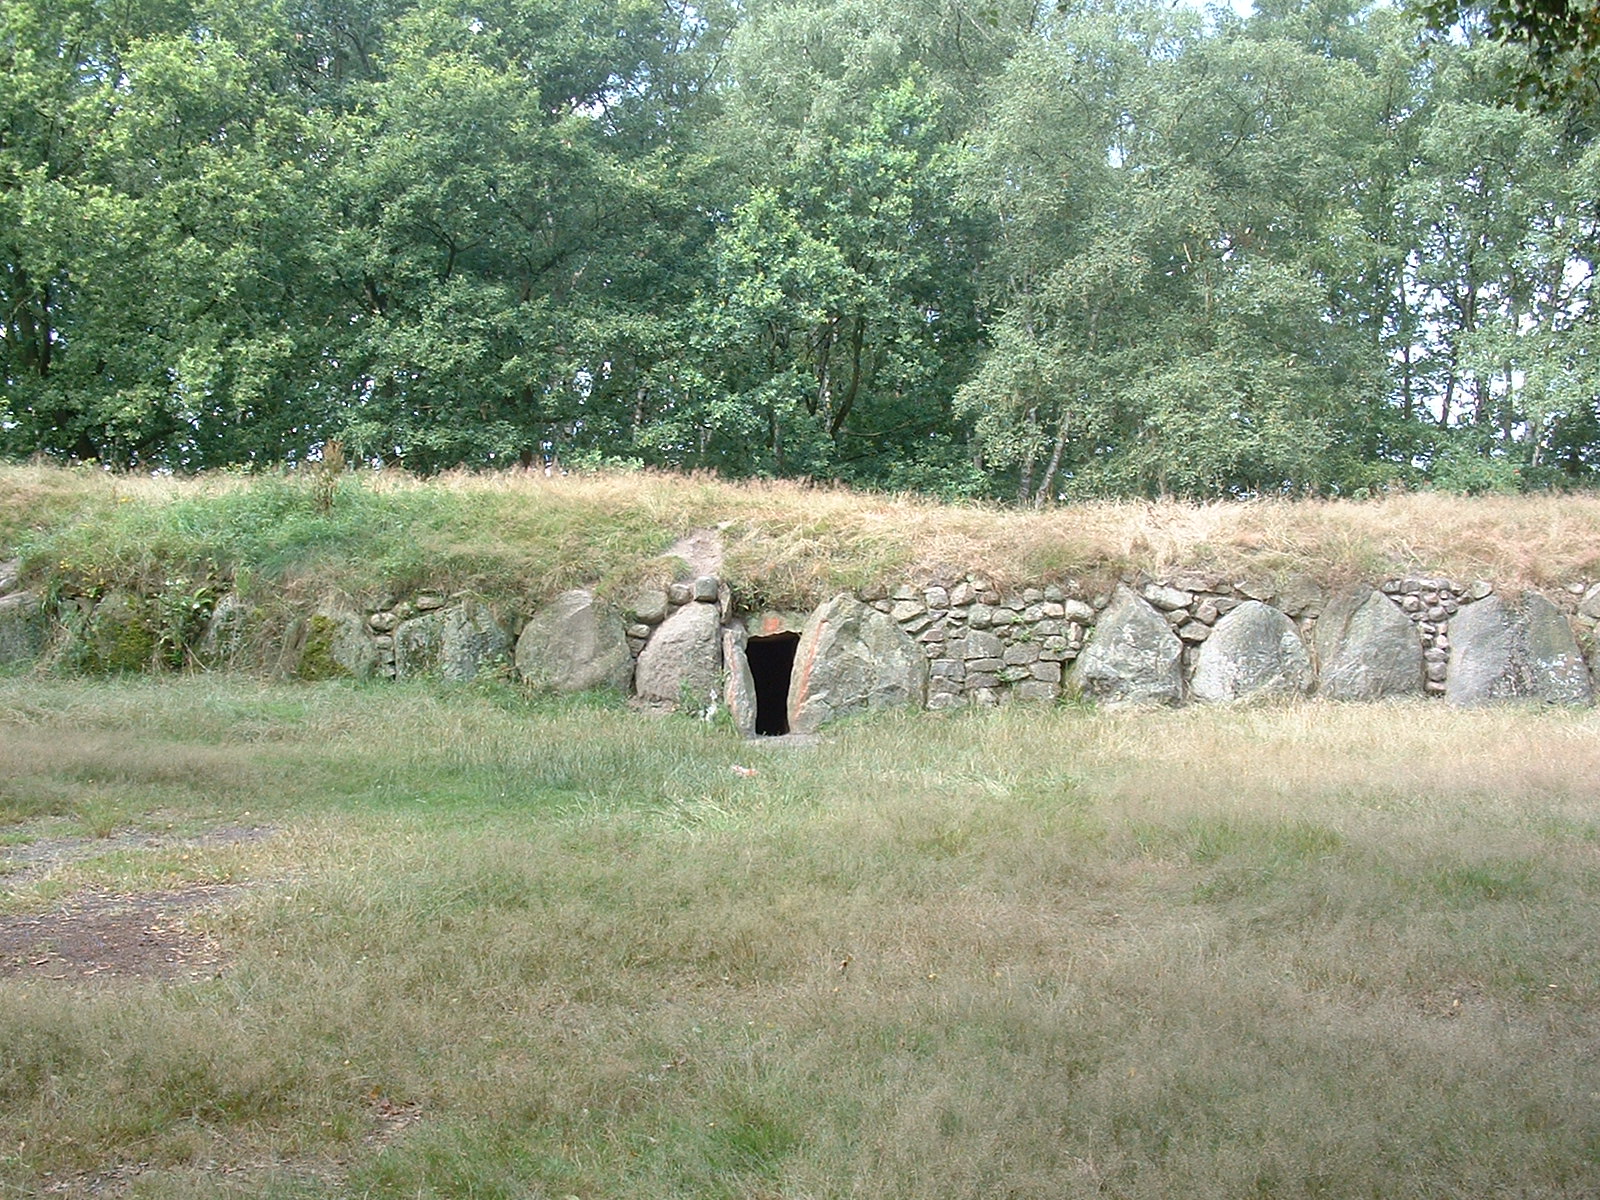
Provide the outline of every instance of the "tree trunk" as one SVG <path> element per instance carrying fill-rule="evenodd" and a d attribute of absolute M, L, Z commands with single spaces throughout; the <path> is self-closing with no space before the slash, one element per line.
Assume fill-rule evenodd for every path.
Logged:
<path fill-rule="evenodd" d="M 1053 500 L 1054 481 L 1060 466 L 1069 429 L 1070 409 L 1064 405 L 1058 425 L 1050 459 L 1043 477 L 1034 497 L 1033 507 L 1037 510 L 1044 509 L 1047 499 Z"/>

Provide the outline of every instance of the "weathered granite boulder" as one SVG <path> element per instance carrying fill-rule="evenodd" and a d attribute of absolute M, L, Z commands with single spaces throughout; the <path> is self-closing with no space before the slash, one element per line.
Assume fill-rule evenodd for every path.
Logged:
<path fill-rule="evenodd" d="M 1568 622 L 1547 598 L 1531 591 L 1513 604 L 1497 593 L 1461 607 L 1450 623 L 1451 648 L 1445 695 L 1448 702 L 1464 707 L 1511 699 L 1531 699 L 1549 703 L 1588 704 L 1594 699 L 1588 670 Z"/>
<path fill-rule="evenodd" d="M 691 602 L 680 607 L 655 629 L 639 656 L 635 673 L 635 693 L 643 699 L 661 702 L 683 703 L 695 708 L 703 708 L 720 698 L 722 644 L 720 611 L 717 603 Z"/>
<path fill-rule="evenodd" d="M 1314 680 L 1309 652 L 1293 624 L 1283 612 L 1259 601 L 1249 599 L 1221 618 L 1199 650 L 1189 692 L 1194 699 L 1206 702 L 1228 702 L 1281 695 L 1305 694 Z"/>
<path fill-rule="evenodd" d="M 394 674 L 396 679 L 418 678 L 437 672 L 443 637 L 443 612 L 434 610 L 398 622 L 388 636 L 392 637 Z"/>
<path fill-rule="evenodd" d="M 840 595 L 819 607 L 807 621 L 798 643 L 788 698 L 788 724 L 791 732 L 811 733 L 830 720 L 848 713 L 908 705 L 920 707 L 925 703 L 928 673 L 927 655 L 891 617 L 848 595 Z"/>
<path fill-rule="evenodd" d="M 758 703 L 755 683 L 746 651 L 748 636 L 745 630 L 737 627 L 730 627 L 723 630 L 722 652 L 725 672 L 724 701 L 735 727 L 742 736 L 751 737 L 755 734 Z"/>
<path fill-rule="evenodd" d="M 295 674 L 302 679 L 317 680 L 336 678 L 367 679 L 373 674 L 377 664 L 377 652 L 362 614 L 332 602 L 319 606 L 306 625 L 304 642 Z M 202 648 L 211 642 L 216 613 L 203 641 Z"/>
<path fill-rule="evenodd" d="M 472 679 L 481 672 L 503 667 L 508 661 L 512 645 L 511 637 L 487 606 L 475 600 L 467 600 L 446 609 L 441 654 L 441 673 L 447 681 L 462 682 Z"/>
<path fill-rule="evenodd" d="M 96 603 L 89 615 L 84 629 L 81 659 L 84 668 L 95 673 L 118 673 L 148 670 L 156 663 L 159 641 L 148 602 L 127 593 L 110 591 Z"/>
<path fill-rule="evenodd" d="M 573 692 L 597 688 L 626 689 L 633 670 L 621 618 L 599 602 L 591 592 L 576 588 L 557 597 L 530 619 L 516 642 L 515 663 L 519 677 L 536 686 L 560 692 Z"/>
<path fill-rule="evenodd" d="M 33 592 L 21 591 L 0 597 L 0 668 L 28 665 L 36 661 L 44 651 L 47 638 L 47 623 L 39 596 Z"/>
<path fill-rule="evenodd" d="M 251 614 L 250 607 L 233 592 L 221 596 L 213 608 L 196 650 L 201 663 L 208 667 L 230 667 L 235 665 L 244 651 Z"/>
<path fill-rule="evenodd" d="M 1424 690 L 1423 651 L 1417 627 L 1397 604 L 1377 590 L 1357 588 L 1338 595 L 1319 618 L 1313 638 L 1319 664 L 1318 689 L 1321 695 L 1338 700 L 1371 700 L 1386 696 L 1419 694 Z"/>
<path fill-rule="evenodd" d="M 400 623 L 393 632 L 394 661 L 396 678 L 436 675 L 448 682 L 466 682 L 476 677 L 482 670 L 504 664 L 511 645 L 510 637 L 486 606 L 469 599 L 446 608 L 435 609 Z"/>
<path fill-rule="evenodd" d="M 1129 588 L 1119 585 L 1095 626 L 1093 636 L 1075 660 L 1065 682 L 1068 692 L 1109 704 L 1176 704 L 1182 697 L 1181 642 L 1163 616 Z"/>

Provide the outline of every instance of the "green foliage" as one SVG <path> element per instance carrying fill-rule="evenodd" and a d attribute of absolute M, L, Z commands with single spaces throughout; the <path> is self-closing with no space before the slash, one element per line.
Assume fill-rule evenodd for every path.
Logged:
<path fill-rule="evenodd" d="M 1592 296 L 1599 243 L 1593 0 L 1421 5 L 1456 33 L 1433 38 L 1404 12 L 1334 0 L 1263 0 L 1249 19 L 1136 0 L 1050 6 L 961 0 L 933 9 L 904 0 L 778 0 L 762 5 L 496 0 L 467 14 L 433 0 L 323 3 L 13 0 L 0 25 L 0 452 L 145 471 L 325 464 L 336 445 L 357 465 L 403 463 L 414 470 L 612 464 L 810 478 L 1038 505 L 1080 496 L 1348 494 L 1427 479 L 1437 434 L 1468 433 L 1530 486 L 1583 485 L 1600 465 L 1600 358 Z M 1525 111 L 1504 102 L 1519 78 L 1539 82 L 1547 102 Z M 328 510 L 344 493 L 324 475 L 315 504 Z"/>
<path fill-rule="evenodd" d="M 1469 446 L 1453 445 L 1443 451 L 1433 466 L 1431 477 L 1433 485 L 1443 490 L 1468 495 L 1512 494 L 1522 490 L 1521 469 L 1506 458 L 1496 458 Z"/>
<path fill-rule="evenodd" d="M 1578 99 L 1593 104 L 1600 95 L 1600 10 L 1592 0 L 1417 0 L 1416 6 L 1437 34 L 1446 36 L 1454 28 L 1486 28 L 1489 34 L 1508 45 L 1522 47 L 1526 52 L 1509 64 L 1505 79 L 1519 101 L 1529 97 L 1549 107 Z"/>

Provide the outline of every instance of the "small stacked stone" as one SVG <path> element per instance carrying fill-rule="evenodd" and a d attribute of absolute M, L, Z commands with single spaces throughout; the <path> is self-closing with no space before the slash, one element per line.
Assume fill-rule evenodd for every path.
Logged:
<path fill-rule="evenodd" d="M 1308 578 L 1296 578 L 1278 590 L 1271 585 L 1251 580 L 1231 581 L 1210 575 L 1183 575 L 1169 581 L 1148 583 L 1139 591 L 1144 599 L 1163 614 L 1189 652 L 1207 640 L 1218 620 L 1248 600 L 1271 604 L 1291 618 L 1305 636 L 1314 628 L 1326 598 L 1320 586 Z"/>
<path fill-rule="evenodd" d="M 402 621 L 415 614 L 411 604 L 400 603 L 391 595 L 376 600 L 367 618 L 367 624 L 373 635 L 373 644 L 377 652 L 376 673 L 383 677 L 393 679 L 396 675 L 395 641 L 394 632 Z"/>
<path fill-rule="evenodd" d="M 1205 642 L 1218 620 L 1240 604 L 1242 600 L 1226 582 L 1212 578 L 1192 576 L 1182 578 L 1166 583 L 1152 582 L 1140 589 L 1140 593 L 1151 606 L 1163 614 L 1179 638 L 1190 648 Z M 1262 599 L 1260 595 L 1250 595 L 1245 598 Z"/>
<path fill-rule="evenodd" d="M 402 624 L 424 613 L 437 610 L 445 606 L 446 598 L 434 593 L 423 593 L 410 600 L 398 600 L 392 595 L 381 596 L 370 605 L 366 623 L 373 636 L 372 641 L 377 654 L 376 673 L 385 678 L 393 679 L 397 676 L 396 634 Z"/>
<path fill-rule="evenodd" d="M 1573 610 L 1569 616 L 1583 649 L 1589 654 L 1592 665 L 1596 662 L 1595 647 L 1600 638 L 1600 584 L 1589 579 L 1568 584 L 1567 594 Z"/>
<path fill-rule="evenodd" d="M 1379 589 L 1398 605 L 1416 625 L 1423 644 L 1426 692 L 1432 696 L 1445 693 L 1450 651 L 1449 623 L 1462 604 L 1483 599 L 1493 593 L 1493 585 L 1484 580 L 1466 586 L 1444 578 L 1409 577 L 1386 580 Z"/>
<path fill-rule="evenodd" d="M 1010 699 L 1051 702 L 1059 697 L 1065 664 L 1076 657 L 1096 616 L 1094 607 L 1055 584 L 1006 594 L 980 576 L 969 576 L 951 583 L 931 582 L 921 587 L 901 586 L 889 593 L 862 597 L 879 610 L 889 614 L 924 651 L 929 659 L 929 708 L 946 709 L 970 703 L 994 705 Z"/>
<path fill-rule="evenodd" d="M 718 577 L 704 574 L 690 581 L 674 582 L 664 587 L 649 585 L 639 588 L 624 609 L 629 622 L 625 631 L 628 647 L 636 660 L 655 629 L 681 608 L 692 603 L 714 603 L 720 605 L 725 620 L 731 611 L 731 593 Z"/>
<path fill-rule="evenodd" d="M 1004 593 L 979 576 L 969 575 L 954 583 L 939 581 L 864 592 L 862 598 L 893 617 L 907 634 L 922 645 L 930 660 L 929 708 L 952 708 L 967 704 L 994 705 L 1013 699 L 1051 702 L 1059 697 L 1066 667 L 1079 655 L 1109 595 L 1090 595 L 1077 586 L 1048 585 Z M 1212 575 L 1188 574 L 1135 586 L 1142 598 L 1163 615 L 1190 655 L 1209 638 L 1217 621 L 1249 599 L 1272 604 L 1291 618 L 1305 637 L 1313 630 L 1327 596 L 1311 578 L 1293 579 L 1280 588 L 1252 580 L 1230 580 Z"/>

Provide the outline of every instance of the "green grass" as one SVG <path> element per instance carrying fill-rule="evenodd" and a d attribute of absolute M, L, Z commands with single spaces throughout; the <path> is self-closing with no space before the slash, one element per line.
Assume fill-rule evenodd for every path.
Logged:
<path fill-rule="evenodd" d="M 196 983 L 0 981 L 0 1197 L 119 1183 L 131 1197 L 389 1197 L 1592 1196 L 1600 1187 L 1600 1057 L 1591 1035 L 1600 1010 L 1600 719 L 1593 714 L 1322 706 L 1123 714 L 1040 710 L 850 722 L 813 747 L 778 748 L 688 719 L 645 720 L 609 704 L 537 702 L 509 689 L 271 685 L 199 676 L 166 681 L 0 681 L 0 840 L 13 849 L 42 838 L 89 838 L 87 853 L 0 891 L 0 915 L 44 912 L 89 890 L 130 894 L 223 881 L 249 885 L 220 905 L 183 914 L 225 949 L 227 969 Z M 236 844 L 200 842 L 203 830 L 265 825 L 274 835 Z M 129 848 L 128 830 L 191 836 L 192 843 Z"/>

